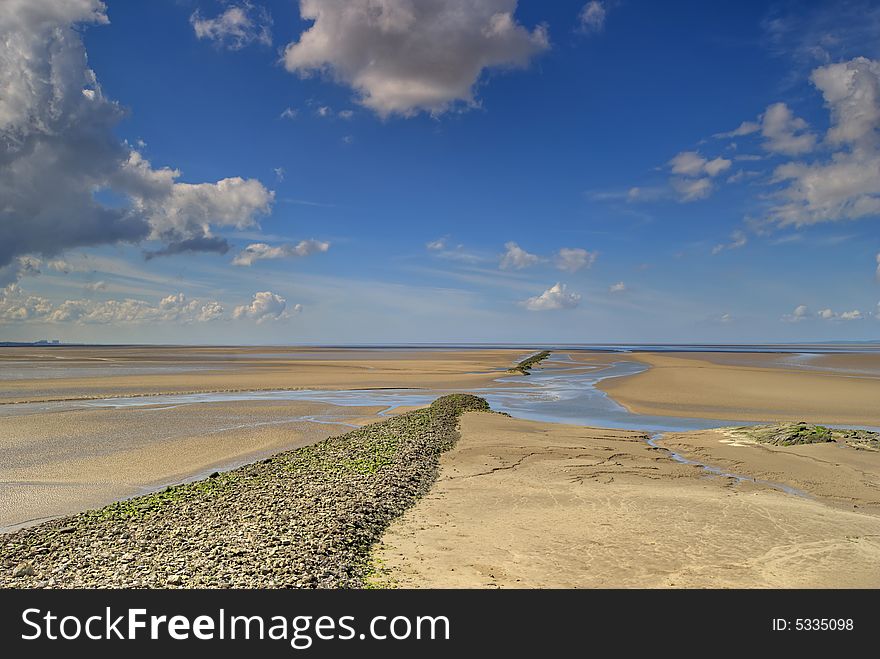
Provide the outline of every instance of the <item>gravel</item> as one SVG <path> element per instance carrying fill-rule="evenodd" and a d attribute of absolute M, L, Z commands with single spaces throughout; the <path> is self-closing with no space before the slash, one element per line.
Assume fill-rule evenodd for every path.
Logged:
<path fill-rule="evenodd" d="M 438 455 L 455 444 L 460 414 L 472 410 L 489 410 L 485 400 L 476 396 L 457 394 L 438 398 L 431 406 L 372 424 L 342 435 L 201 480 L 0 536 L 0 587 L 9 588 L 354 588 L 363 587 L 370 572 L 369 551 L 391 521 L 427 492 L 438 473 Z"/>

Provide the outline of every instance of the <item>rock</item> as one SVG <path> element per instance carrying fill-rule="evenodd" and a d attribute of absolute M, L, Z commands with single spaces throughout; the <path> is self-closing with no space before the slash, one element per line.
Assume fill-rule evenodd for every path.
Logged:
<path fill-rule="evenodd" d="M 33 565 L 29 562 L 23 562 L 18 565 L 13 569 L 12 574 L 13 578 L 18 578 L 28 576 L 35 576 L 35 571 Z"/>
<path fill-rule="evenodd" d="M 166 583 L 172 585 L 179 585 L 183 583 L 183 579 L 182 575 L 176 574 L 167 578 Z"/>
<path fill-rule="evenodd" d="M 126 552 L 120 557 L 122 561 L 126 562 L 130 562 L 134 560 L 135 556 L 131 553 L 130 552 Z"/>
<path fill-rule="evenodd" d="M 58 529 L 58 533 L 63 534 L 73 533 L 76 529 L 76 527 L 74 526 L 65 526 Z"/>

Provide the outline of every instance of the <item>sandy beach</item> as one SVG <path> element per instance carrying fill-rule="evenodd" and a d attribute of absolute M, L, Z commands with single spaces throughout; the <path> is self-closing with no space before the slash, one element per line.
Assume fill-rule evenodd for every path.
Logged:
<path fill-rule="evenodd" d="M 635 413 L 753 421 L 798 421 L 880 427 L 880 354 L 826 354 L 806 364 L 790 361 L 790 355 L 747 353 L 658 353 L 636 352 L 625 356 L 650 366 L 645 372 L 629 377 L 604 380 L 598 387 Z"/>
<path fill-rule="evenodd" d="M 725 431 L 669 432 L 650 447 L 646 430 L 661 416 L 672 424 L 712 419 L 755 421 L 801 420 L 859 426 L 880 426 L 880 356 L 875 354 L 727 353 L 626 353 L 559 351 L 525 377 L 506 370 L 536 352 L 525 349 L 416 349 L 116 347 L 0 350 L 0 526 L 4 532 L 158 490 L 314 443 L 388 416 L 410 413 L 448 391 L 479 393 L 524 415 L 539 413 L 539 422 L 480 412 L 463 416 L 460 442 L 440 459 L 439 480 L 385 534 L 375 557 L 377 585 L 424 587 L 838 587 L 880 585 L 875 567 L 880 556 L 880 453 L 829 444 L 779 447 L 732 439 Z M 342 398 L 260 398 L 256 393 L 276 390 L 341 392 Z M 624 431 L 560 423 L 563 418 L 603 418 L 627 424 Z M 675 460 L 670 451 L 745 478 L 727 478 Z M 647 368 L 638 374 L 600 379 L 622 363 Z"/>
<path fill-rule="evenodd" d="M 374 422 L 381 407 L 345 406 L 303 401 L 238 401 L 155 404 L 157 394 L 297 389 L 448 388 L 466 390 L 487 385 L 523 351 L 395 351 L 277 348 L 177 348 L 153 347 L 69 348 L 57 349 L 0 349 L 0 489 L 0 531 L 7 531 L 44 519 L 74 513 L 192 479 L 345 432 L 351 426 Z M 33 401 L 84 401 L 104 397 L 135 396 L 131 406 L 88 408 L 51 402 L 43 406 Z"/>
<path fill-rule="evenodd" d="M 486 385 L 527 350 L 384 350 L 329 348 L 153 347 L 65 347 L 60 349 L 0 348 L 0 403 L 97 398 L 101 397 L 193 392 L 218 392 L 236 390 L 396 388 L 467 389 Z M 40 368 L 63 369 L 58 377 L 40 379 Z M 15 379 L 2 377 L 4 371 L 18 374 Z"/>
<path fill-rule="evenodd" d="M 795 496 L 769 486 L 709 475 L 701 467 L 674 462 L 667 451 L 648 446 L 643 433 L 538 423 L 482 413 L 469 413 L 463 418 L 459 443 L 442 457 L 439 479 L 428 495 L 392 524 L 375 554 L 378 583 L 393 587 L 488 588 L 630 587 L 810 587 L 880 587 L 880 518 L 876 514 L 879 497 L 880 452 L 852 458 L 874 487 L 852 485 L 849 490 L 837 488 L 852 472 L 839 473 L 832 463 L 815 469 L 810 456 L 785 462 L 786 481 L 807 491 L 808 497 Z M 838 499 L 848 492 L 858 497 L 861 507 L 843 510 Z M 702 447 L 700 456 L 715 459 L 714 447 Z"/>

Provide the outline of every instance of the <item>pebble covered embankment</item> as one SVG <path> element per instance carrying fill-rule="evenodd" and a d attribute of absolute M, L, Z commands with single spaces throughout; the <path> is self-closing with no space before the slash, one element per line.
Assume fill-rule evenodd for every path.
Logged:
<path fill-rule="evenodd" d="M 409 412 L 323 441 L 204 479 L 0 536 L 0 587 L 41 588 L 160 588 L 363 587 L 370 571 L 370 550 L 390 522 L 426 493 L 437 477 L 439 455 L 456 442 L 459 416 L 466 411 L 489 409 L 485 399 L 457 393 L 437 399 L 430 407 Z"/>

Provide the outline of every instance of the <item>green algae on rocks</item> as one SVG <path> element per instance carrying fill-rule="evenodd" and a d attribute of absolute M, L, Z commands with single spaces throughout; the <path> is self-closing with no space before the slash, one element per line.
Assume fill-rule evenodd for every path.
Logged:
<path fill-rule="evenodd" d="M 467 411 L 489 411 L 486 400 L 465 393 L 440 397 L 428 407 L 396 416 L 311 445 L 290 451 L 210 477 L 0 536 L 0 587 L 111 588 L 259 588 L 263 587 L 356 588 L 365 586 L 371 569 L 369 552 L 390 522 L 423 496 L 437 478 L 440 454 L 455 445 L 459 417 Z"/>
<path fill-rule="evenodd" d="M 549 357 L 551 353 L 550 351 L 541 351 L 521 361 L 516 365 L 508 369 L 507 373 L 520 373 L 523 375 L 529 375 L 531 368 Z"/>
<path fill-rule="evenodd" d="M 866 430 L 829 428 L 825 426 L 803 422 L 795 422 L 766 425 L 737 427 L 729 430 L 743 437 L 761 443 L 779 446 L 789 446 L 822 443 L 837 442 L 856 448 L 874 450 L 880 450 L 880 433 Z"/>

